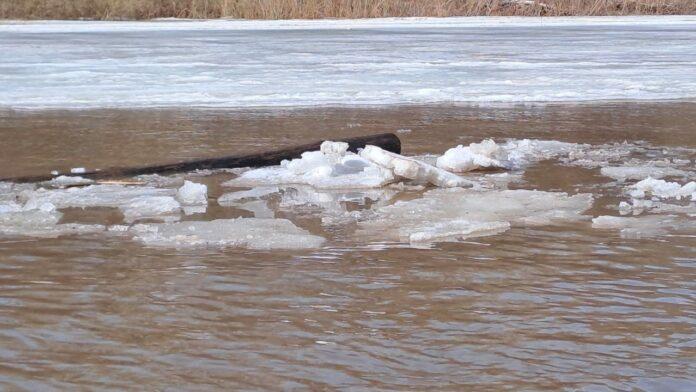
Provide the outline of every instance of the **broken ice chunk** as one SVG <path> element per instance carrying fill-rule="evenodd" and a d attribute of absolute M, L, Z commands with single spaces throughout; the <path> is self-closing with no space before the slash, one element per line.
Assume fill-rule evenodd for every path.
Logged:
<path fill-rule="evenodd" d="M 479 143 L 472 143 L 468 146 L 459 145 L 446 151 L 442 156 L 437 159 L 436 167 L 455 173 L 461 173 L 479 169 L 500 168 L 504 168 L 507 155 L 504 150 L 497 145 L 492 139 L 487 139 Z"/>
<path fill-rule="evenodd" d="M 46 182 L 48 185 L 56 187 L 62 187 L 78 185 L 83 185 L 93 183 L 94 181 L 90 179 L 85 178 L 78 176 L 69 176 L 61 175 L 51 180 Z"/>
<path fill-rule="evenodd" d="M 208 200 L 207 195 L 207 187 L 205 184 L 195 183 L 188 180 L 184 182 L 184 185 L 179 188 L 177 192 L 176 199 L 183 205 L 191 206 L 194 205 L 206 205 Z"/>
<path fill-rule="evenodd" d="M 304 152 L 300 158 L 282 162 L 280 166 L 255 169 L 244 172 L 238 178 L 225 182 L 222 186 L 247 186 L 287 184 L 300 184 L 309 185 L 318 189 L 335 189 L 372 188 L 384 186 L 394 181 L 394 177 L 390 170 L 386 170 L 351 152 L 342 152 L 345 146 L 335 144 L 331 142 L 323 146 L 326 153 L 319 151 Z"/>
<path fill-rule="evenodd" d="M 633 197 L 639 199 L 651 196 L 664 199 L 673 198 L 679 200 L 683 198 L 689 198 L 692 200 L 696 201 L 696 182 L 692 181 L 682 186 L 678 183 L 674 182 L 669 182 L 649 177 L 633 185 L 629 194 Z"/>
<path fill-rule="evenodd" d="M 393 171 L 395 175 L 412 180 L 418 183 L 428 183 L 440 187 L 472 187 L 472 182 L 456 175 L 418 160 L 390 152 L 376 146 L 368 145 L 360 152 L 360 156 L 382 167 Z"/>
<path fill-rule="evenodd" d="M 83 167 L 76 167 L 78 168 L 73 168 L 69 171 L 73 174 L 81 174 L 86 173 L 86 169 Z"/>
<path fill-rule="evenodd" d="M 296 226 L 288 220 L 282 219 L 239 218 L 235 219 L 221 219 L 203 222 L 184 222 L 164 224 L 135 225 L 132 230 L 135 234 L 135 239 L 140 241 L 147 245 L 165 247 L 232 247 L 267 250 L 274 249 L 308 249 L 320 247 L 324 243 L 325 239 L 319 236 L 314 235 Z"/>

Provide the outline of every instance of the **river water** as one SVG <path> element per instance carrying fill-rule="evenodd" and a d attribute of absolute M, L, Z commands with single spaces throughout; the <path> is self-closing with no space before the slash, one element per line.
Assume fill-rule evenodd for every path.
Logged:
<path fill-rule="evenodd" d="M 103 229 L 68 235 L 51 224 L 46 231 L 7 234 L 33 225 L 29 220 L 4 224 L 0 208 L 0 378 L 0 390 L 136 389 L 235 390 L 608 390 L 693 391 L 696 387 L 696 207 L 692 199 L 655 198 L 653 207 L 620 213 L 619 202 L 638 203 L 628 194 L 640 178 L 616 179 L 601 171 L 602 167 L 650 166 L 653 174 L 666 169 L 665 180 L 682 184 L 696 180 L 696 108 L 689 62 L 665 61 L 681 84 L 666 90 L 654 73 L 651 86 L 629 101 L 518 103 L 516 99 L 483 104 L 443 102 L 337 107 L 331 99 L 316 107 L 209 107 L 210 101 L 183 101 L 173 106 L 132 92 L 121 105 L 111 105 L 100 86 L 61 90 L 51 75 L 34 83 L 23 82 L 32 65 L 5 65 L 4 79 L 16 84 L 0 93 L 0 178 L 85 168 L 134 166 L 262 150 L 305 142 L 394 131 L 401 139 L 405 156 L 440 155 L 448 148 L 492 138 L 501 143 L 508 139 L 556 140 L 584 146 L 577 152 L 533 161 L 513 171 L 466 175 L 473 180 L 497 179 L 493 189 L 509 189 L 513 198 L 503 202 L 492 189 L 484 190 L 494 206 L 513 203 L 522 190 L 592 195 L 591 205 L 580 210 L 580 218 L 518 222 L 499 234 L 470 237 L 461 235 L 425 244 L 381 235 L 411 223 L 386 215 L 362 215 L 353 220 L 332 220 L 348 212 L 370 212 L 432 197 L 432 189 L 406 188 L 366 197 L 354 189 L 349 197 L 292 185 L 252 199 L 252 204 L 220 205 L 218 197 L 235 189 L 221 184 L 240 173 L 186 173 L 144 184 L 168 191 L 186 179 L 208 185 L 208 206 L 202 211 L 175 217 L 185 222 L 269 215 L 286 219 L 325 242 L 295 250 L 220 246 L 163 246 L 137 240 L 137 236 L 106 233 L 103 228 L 121 226 L 127 218 L 117 203 L 82 208 L 60 207 L 60 223 L 99 224 Z M 694 26 L 647 25 L 647 31 L 662 31 L 675 48 Z M 638 226 L 604 227 L 591 220 L 601 216 L 635 218 Z M 564 88 L 590 100 L 592 75 Z M 26 193 L 0 188 L 0 205 L 23 201 Z M 437 227 L 436 212 L 414 203 L 423 225 Z M 617 62 L 617 77 L 627 83 L 637 74 Z M 49 22 L 44 33 L 26 33 L 23 39 L 52 40 Z M 335 88 L 371 91 L 370 87 L 336 82 Z M 320 97 L 316 82 L 308 84 L 306 97 Z M 271 100 L 274 86 L 268 84 L 259 96 Z M 674 95 L 670 101 L 656 101 L 665 90 Z M 405 33 L 377 28 L 382 37 Z M 95 39 L 109 31 L 69 38 Z M 448 77 L 439 75 L 431 83 L 450 83 Z M 235 72 L 224 70 L 213 76 L 222 79 Z M 387 87 L 390 98 L 402 90 Z M 542 76 L 544 67 L 525 76 Z M 222 98 L 235 103 L 235 93 Z M 136 80 L 123 76 L 124 86 Z M 642 64 L 636 70 L 659 66 Z"/>
<path fill-rule="evenodd" d="M 304 251 L 152 248 L 128 239 L 93 234 L 56 238 L 6 237 L 0 243 L 0 379 L 6 388 L 40 389 L 109 388 L 259 389 L 328 388 L 405 390 L 440 389 L 544 389 L 693 390 L 694 383 L 696 229 L 693 218 L 686 218 L 689 225 L 662 235 L 624 238 L 619 231 L 594 229 L 589 221 L 512 229 L 502 234 L 442 244 L 423 249 L 358 240 L 347 226 L 324 227 L 319 220 L 323 213 L 312 208 L 277 212 L 329 240 L 323 247 Z M 438 106 L 371 109 L 313 109 L 282 111 L 212 111 L 168 110 L 19 113 L 3 116 L 3 176 L 82 166 L 134 165 L 272 147 L 308 140 L 410 129 L 400 134 L 406 155 L 440 151 L 453 145 L 478 141 L 485 137 L 555 139 L 596 144 L 641 139 L 658 146 L 687 147 L 692 160 L 696 150 L 693 103 L 562 105 L 487 108 Z M 564 166 L 552 161 L 529 166 L 514 188 L 593 193 L 596 199 L 587 216 L 615 215 L 622 188 L 594 169 Z M 72 220 L 103 223 L 122 219 L 114 210 L 79 209 L 66 214 Z M 222 207 L 211 201 L 207 213 L 189 219 L 249 216 L 248 212 Z M 194 181 L 209 183 L 211 200 L 220 195 L 223 174 L 204 177 L 189 175 Z M 11 135 L 34 135 L 34 142 Z"/>

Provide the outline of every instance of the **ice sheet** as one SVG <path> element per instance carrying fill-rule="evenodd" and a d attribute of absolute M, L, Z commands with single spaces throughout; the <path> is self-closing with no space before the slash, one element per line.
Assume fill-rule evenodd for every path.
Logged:
<path fill-rule="evenodd" d="M 689 50 L 689 43 L 696 41 L 696 16 L 649 16 L 637 17 L 515 18 L 414 18 L 307 21 L 242 21 L 64 22 L 44 22 L 0 23 L 0 86 L 0 107 L 33 109 L 50 108 L 196 106 L 219 107 L 346 105 L 457 102 L 495 103 L 500 102 L 683 99 L 696 96 L 696 52 Z M 261 33 L 264 45 L 257 45 Z"/>
<path fill-rule="evenodd" d="M 392 205 L 376 209 L 374 216 L 365 221 L 359 222 L 359 235 L 375 240 L 387 240 L 411 242 L 448 241 L 475 236 L 496 234 L 511 226 L 540 225 L 550 224 L 559 221 L 571 221 L 584 219 L 582 213 L 592 205 L 592 196 L 588 194 L 568 195 L 564 193 L 522 190 L 480 191 L 458 188 L 451 189 L 437 189 L 426 192 L 422 198 L 406 201 L 399 201 Z"/>
<path fill-rule="evenodd" d="M 162 247 L 230 247 L 267 250 L 274 249 L 308 249 L 320 247 L 325 242 L 324 238 L 314 235 L 296 226 L 288 220 L 282 219 L 239 218 L 235 219 L 221 219 L 203 222 L 186 222 L 158 224 L 142 224 L 134 226 L 132 230 L 136 239 L 147 245 Z"/>

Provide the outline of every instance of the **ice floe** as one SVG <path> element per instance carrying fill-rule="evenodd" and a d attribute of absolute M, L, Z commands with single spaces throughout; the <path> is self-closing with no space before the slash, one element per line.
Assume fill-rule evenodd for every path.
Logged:
<path fill-rule="evenodd" d="M 187 222 L 156 224 L 143 224 L 135 225 L 132 229 L 135 239 L 151 246 L 168 247 L 231 247 L 266 250 L 275 249 L 308 249 L 320 247 L 326 241 L 323 237 L 312 235 L 307 231 L 296 226 L 289 220 L 281 219 L 236 218 L 238 219 L 221 219 L 210 221 Z"/>
<path fill-rule="evenodd" d="M 0 212 L 0 234 L 10 236 L 25 236 L 47 238 L 55 237 L 67 235 L 97 233 L 105 230 L 105 226 L 101 225 L 90 225 L 73 223 L 65 224 L 58 224 L 63 214 L 53 209 L 49 208 L 47 204 L 39 209 L 9 211 L 4 213 Z"/>
<path fill-rule="evenodd" d="M 579 194 L 571 196 L 564 193 L 524 190 L 480 191 L 458 188 L 451 189 L 435 189 L 426 192 L 422 198 L 406 201 L 399 201 L 391 205 L 376 209 L 374 216 L 364 221 L 359 222 L 359 234 L 368 238 L 412 242 L 450 241 L 456 239 L 499 233 L 511 226 L 542 225 L 562 221 L 571 221 L 584 219 L 582 213 L 592 205 L 593 197 L 589 194 Z"/>

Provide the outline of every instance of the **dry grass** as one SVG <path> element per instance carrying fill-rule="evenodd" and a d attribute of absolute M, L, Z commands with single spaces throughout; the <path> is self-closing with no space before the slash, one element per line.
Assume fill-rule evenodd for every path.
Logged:
<path fill-rule="evenodd" d="M 297 18 L 361 18 L 403 16 L 465 16 L 488 15 L 558 16 L 567 15 L 619 15 L 642 14 L 696 14 L 696 0 L 403 0 L 0 0 L 0 18 L 9 19 L 77 19 L 81 18 L 110 20 L 119 19 L 147 19 L 159 17 L 202 18 L 286 19 Z"/>

